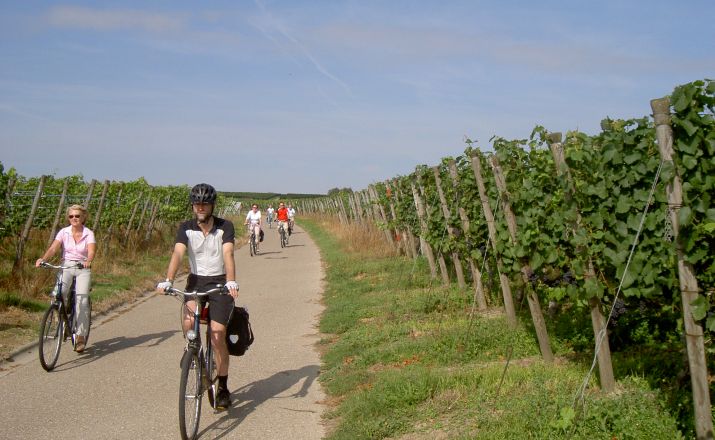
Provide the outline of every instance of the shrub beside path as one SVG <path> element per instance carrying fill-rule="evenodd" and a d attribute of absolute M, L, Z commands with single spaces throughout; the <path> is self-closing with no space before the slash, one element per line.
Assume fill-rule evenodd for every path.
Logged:
<path fill-rule="evenodd" d="M 153 295 L 134 306 L 104 317 L 93 327 L 88 348 L 82 356 L 72 352 L 69 345 L 63 345 L 61 356 L 54 371 L 47 374 L 38 363 L 36 347 L 15 356 L 14 362 L 2 364 L 0 371 L 0 387 L 3 391 L 3 409 L 0 413 L 0 437 L 6 439 L 50 438 L 178 439 L 178 397 L 179 363 L 184 344 L 179 325 L 180 303 L 171 297 Z M 319 252 L 315 244 L 303 230 L 297 227 L 287 248 L 281 250 L 276 229 L 267 229 L 259 256 L 250 257 L 246 246 L 235 251 L 240 292 L 238 304 L 248 307 L 256 340 L 245 356 L 231 359 L 229 385 L 234 403 L 230 410 L 214 413 L 204 398 L 200 428 L 200 439 L 279 439 L 306 440 L 323 438 L 324 432 L 321 417 L 325 397 L 317 380 L 321 361 L 316 350 L 323 274 Z"/>

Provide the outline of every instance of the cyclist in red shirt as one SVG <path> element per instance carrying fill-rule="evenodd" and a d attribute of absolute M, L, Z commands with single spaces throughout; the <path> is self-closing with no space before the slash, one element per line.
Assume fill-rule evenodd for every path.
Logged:
<path fill-rule="evenodd" d="M 287 234 L 289 223 L 288 225 L 289 219 L 289 212 L 288 208 L 286 208 L 284 203 L 280 202 L 278 210 L 276 212 L 276 220 L 279 224 L 279 228 L 282 226 Z M 287 241 L 287 235 L 286 236 L 286 243 Z"/>

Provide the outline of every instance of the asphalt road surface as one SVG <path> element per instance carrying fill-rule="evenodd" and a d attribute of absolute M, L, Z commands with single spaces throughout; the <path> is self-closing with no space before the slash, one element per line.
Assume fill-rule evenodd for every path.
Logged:
<path fill-rule="evenodd" d="M 149 295 L 138 303 L 97 320 L 93 326 L 87 350 L 81 356 L 72 351 L 70 344 L 64 344 L 56 369 L 49 373 L 42 370 L 35 346 L 0 367 L 0 439 L 175 439 L 180 437 L 178 425 L 179 363 L 184 345 L 179 322 L 180 304 L 175 298 L 160 295 Z M 259 256 L 250 257 L 247 245 L 235 251 L 240 291 L 237 304 L 247 306 L 256 340 L 244 357 L 231 357 L 229 383 L 233 405 L 227 410 L 215 413 L 204 396 L 199 433 L 201 439 L 321 439 L 325 433 L 321 420 L 324 395 L 317 380 L 320 364 L 315 344 L 319 339 L 317 325 L 320 312 L 322 268 L 317 247 L 305 232 L 297 227 L 287 248 L 281 249 L 276 229 L 267 229 Z M 244 230 L 237 224 L 237 233 Z"/>

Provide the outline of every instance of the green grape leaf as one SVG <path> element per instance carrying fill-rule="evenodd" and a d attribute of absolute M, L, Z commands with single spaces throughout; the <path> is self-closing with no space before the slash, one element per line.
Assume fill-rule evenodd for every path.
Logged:
<path fill-rule="evenodd" d="M 702 296 L 698 296 L 698 298 L 691 303 L 691 312 L 694 319 L 698 321 L 706 317 L 709 308 L 709 304 L 706 298 Z"/>
<path fill-rule="evenodd" d="M 681 228 L 690 224 L 692 217 L 692 210 L 691 208 L 687 206 L 683 206 L 678 212 L 678 221 Z"/>

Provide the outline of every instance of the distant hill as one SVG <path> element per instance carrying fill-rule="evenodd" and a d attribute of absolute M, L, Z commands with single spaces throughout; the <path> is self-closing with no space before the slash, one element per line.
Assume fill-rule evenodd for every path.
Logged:
<path fill-rule="evenodd" d="M 238 199 L 257 200 L 267 200 L 290 199 L 294 200 L 299 199 L 323 197 L 327 195 L 323 194 L 306 194 L 288 193 L 284 194 L 278 193 L 243 192 L 235 192 L 219 191 L 224 196 Z"/>

